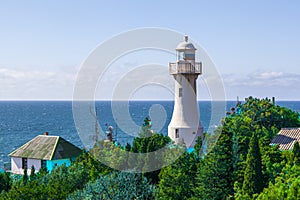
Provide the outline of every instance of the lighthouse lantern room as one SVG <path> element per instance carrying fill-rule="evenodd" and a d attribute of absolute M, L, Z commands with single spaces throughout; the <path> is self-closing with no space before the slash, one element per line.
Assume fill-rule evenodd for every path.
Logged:
<path fill-rule="evenodd" d="M 182 144 L 189 148 L 194 146 L 197 137 L 201 137 L 203 133 L 203 128 L 201 124 L 199 115 L 198 111 L 196 82 L 198 75 L 202 74 L 202 62 L 195 62 L 195 57 L 196 49 L 193 44 L 188 41 L 188 36 L 184 36 L 184 41 L 179 44 L 176 49 L 176 53 L 177 61 L 174 63 L 169 63 L 169 73 L 174 76 L 175 82 L 175 95 L 174 108 L 172 118 L 168 127 L 168 136 L 177 144 Z"/>

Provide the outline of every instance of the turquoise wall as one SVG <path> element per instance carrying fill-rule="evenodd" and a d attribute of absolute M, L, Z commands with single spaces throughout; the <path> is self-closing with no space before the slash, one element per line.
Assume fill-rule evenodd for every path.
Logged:
<path fill-rule="evenodd" d="M 71 160 L 69 159 L 62 159 L 58 160 L 48 160 L 46 161 L 47 169 L 50 173 L 56 166 L 60 166 L 61 165 L 66 164 L 66 166 L 70 166 L 71 162 Z"/>

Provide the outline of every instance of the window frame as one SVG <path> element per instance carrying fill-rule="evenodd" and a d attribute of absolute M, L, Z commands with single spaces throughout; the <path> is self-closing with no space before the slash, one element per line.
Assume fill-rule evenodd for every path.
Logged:
<path fill-rule="evenodd" d="M 183 89 L 181 88 L 179 88 L 179 91 L 178 96 L 181 97 L 183 96 Z"/>
<path fill-rule="evenodd" d="M 175 138 L 179 138 L 179 129 L 177 127 L 175 130 Z"/>
<path fill-rule="evenodd" d="M 47 161 L 45 160 L 41 160 L 41 168 L 45 167 L 46 169 L 47 165 Z"/>
<path fill-rule="evenodd" d="M 22 169 L 26 169 L 24 168 L 28 169 L 28 159 L 26 158 L 22 158 Z"/>

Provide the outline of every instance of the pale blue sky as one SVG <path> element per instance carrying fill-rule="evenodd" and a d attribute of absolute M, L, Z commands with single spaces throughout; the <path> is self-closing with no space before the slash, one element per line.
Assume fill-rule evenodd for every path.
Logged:
<path fill-rule="evenodd" d="M 16 1 L 0 1 L 0 87 L 1 91 L 0 99 L 71 99 L 73 90 L 74 82 L 80 64 L 97 45 L 116 34 L 136 28 L 149 27 L 160 27 L 174 30 L 190 36 L 207 51 L 223 78 L 228 99 L 233 99 L 237 96 L 243 98 L 251 95 L 260 97 L 275 96 L 279 99 L 300 99 L 299 85 L 300 87 L 300 1 L 258 1 L 195 1 L 135 1 L 60 1 L 56 0 L 46 1 Z"/>

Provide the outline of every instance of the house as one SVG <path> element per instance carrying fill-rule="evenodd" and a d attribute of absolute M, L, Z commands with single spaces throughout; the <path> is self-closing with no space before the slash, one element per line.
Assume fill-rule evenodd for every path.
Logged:
<path fill-rule="evenodd" d="M 11 157 L 11 172 L 17 174 L 23 174 L 26 167 L 29 175 L 32 166 L 34 166 L 36 172 L 40 170 L 41 167 L 46 167 L 49 172 L 53 170 L 57 166 L 64 164 L 69 166 L 74 159 L 82 152 L 81 149 L 72 144 L 59 136 L 49 136 L 47 132 L 43 135 L 39 135 L 34 138 L 22 146 L 15 150 L 8 155 Z"/>
<path fill-rule="evenodd" d="M 271 145 L 279 145 L 279 149 L 282 150 L 291 150 L 294 146 L 294 144 L 297 140 L 300 144 L 300 128 L 282 128 L 277 135 L 271 142 Z"/>

